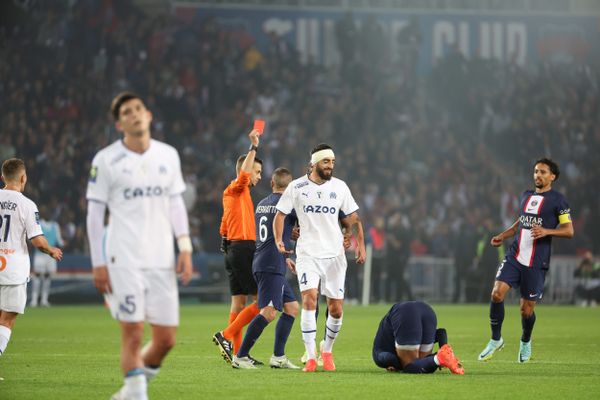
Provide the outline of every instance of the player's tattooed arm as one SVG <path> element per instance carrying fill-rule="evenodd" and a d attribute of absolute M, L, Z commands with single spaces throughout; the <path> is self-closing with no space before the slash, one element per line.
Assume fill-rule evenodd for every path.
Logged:
<path fill-rule="evenodd" d="M 364 239 L 364 231 L 362 223 L 359 216 L 358 212 L 354 212 L 342 220 L 343 225 L 349 228 L 351 232 L 355 237 L 357 241 L 357 244 L 355 258 L 357 263 L 361 264 L 365 262 L 366 254 Z"/>
<path fill-rule="evenodd" d="M 503 241 L 507 238 L 513 237 L 516 233 L 517 233 L 519 224 L 519 220 L 517 219 L 510 227 L 501 233 L 495 236 L 491 239 L 490 244 L 495 247 L 497 247 L 501 246 Z"/>

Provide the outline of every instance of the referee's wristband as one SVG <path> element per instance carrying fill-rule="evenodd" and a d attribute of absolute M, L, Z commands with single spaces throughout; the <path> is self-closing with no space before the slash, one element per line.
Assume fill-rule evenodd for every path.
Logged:
<path fill-rule="evenodd" d="M 192 253 L 193 249 L 191 240 L 189 236 L 182 236 L 177 239 L 177 243 L 179 251 L 182 252 L 188 252 Z"/>
<path fill-rule="evenodd" d="M 258 146 L 254 145 L 253 143 L 249 148 L 248 152 L 249 151 L 254 151 L 256 152 L 258 148 Z"/>

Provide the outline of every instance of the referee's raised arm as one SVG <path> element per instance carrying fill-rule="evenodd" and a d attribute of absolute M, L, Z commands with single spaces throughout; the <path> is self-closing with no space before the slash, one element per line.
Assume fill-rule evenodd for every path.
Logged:
<path fill-rule="evenodd" d="M 223 192 L 223 215 L 221 220 L 220 233 L 222 237 L 221 251 L 225 253 L 225 266 L 230 285 L 231 297 L 231 306 L 229 318 L 230 325 L 222 331 L 215 333 L 212 341 L 219 346 L 220 350 L 226 361 L 231 362 L 233 355 L 241 346 L 242 338 L 242 329 L 258 314 L 259 310 L 256 304 L 257 286 L 252 273 L 252 262 L 256 244 L 256 225 L 254 213 L 254 206 L 251 196 L 250 189 L 260 181 L 262 170 L 262 161 L 256 156 L 258 149 L 260 131 L 252 130 L 248 135 L 250 142 L 250 147 L 247 153 L 238 158 L 236 164 L 236 179 L 232 181 Z M 253 302 L 246 307 L 247 295 L 253 296 Z"/>

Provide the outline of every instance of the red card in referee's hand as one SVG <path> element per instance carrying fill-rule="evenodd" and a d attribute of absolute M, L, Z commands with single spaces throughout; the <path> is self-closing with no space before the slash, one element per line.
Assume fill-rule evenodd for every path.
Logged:
<path fill-rule="evenodd" d="M 254 121 L 254 125 L 253 129 L 258 131 L 260 135 L 262 135 L 264 131 L 265 125 L 266 124 L 264 120 L 257 119 L 255 120 Z"/>

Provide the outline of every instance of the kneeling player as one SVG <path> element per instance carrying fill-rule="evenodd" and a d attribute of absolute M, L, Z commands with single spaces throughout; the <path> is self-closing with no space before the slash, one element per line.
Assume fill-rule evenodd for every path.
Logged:
<path fill-rule="evenodd" d="M 293 325 L 299 307 L 292 290 L 285 278 L 286 265 L 295 272 L 294 262 L 280 253 L 275 243 L 273 233 L 273 219 L 277 211 L 276 206 L 283 192 L 292 179 L 291 173 L 285 168 L 279 168 L 274 171 L 271 181 L 273 193 L 261 201 L 257 206 L 255 214 L 257 235 L 257 244 L 252 267 L 258 288 L 258 305 L 261 311 L 249 324 L 241 346 L 237 354 L 232 359 L 233 368 L 251 369 L 256 368 L 254 359 L 248 355 L 250 350 L 267 325 L 275 319 L 278 311 L 283 311 L 276 326 L 274 352 L 269 363 L 272 368 L 278 368 L 299 369 L 285 356 L 285 346 Z M 284 240 L 288 243 L 291 236 L 294 218 L 290 214 L 285 221 Z"/>
<path fill-rule="evenodd" d="M 402 371 L 406 373 L 433 373 L 440 367 L 446 367 L 454 374 L 464 375 L 464 370 L 447 341 L 446 331 L 442 328 L 436 330 L 437 320 L 435 312 L 428 304 L 420 301 L 408 301 L 393 305 L 389 312 L 385 315 L 380 324 L 374 340 L 373 349 L 373 359 L 376 365 L 389 371 Z M 435 341 L 440 345 L 437 354 L 431 354 Z"/>

